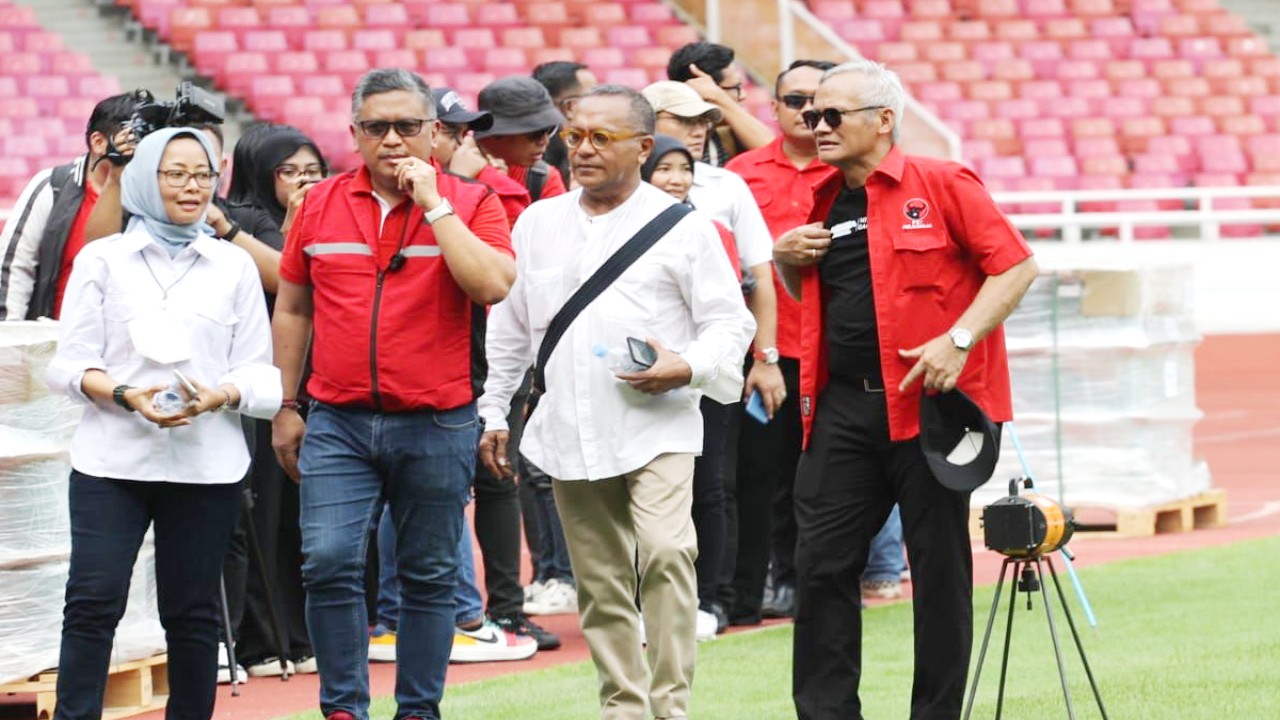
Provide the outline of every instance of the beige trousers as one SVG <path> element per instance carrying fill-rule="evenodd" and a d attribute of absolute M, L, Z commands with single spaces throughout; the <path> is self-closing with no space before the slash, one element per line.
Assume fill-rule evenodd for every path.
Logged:
<path fill-rule="evenodd" d="M 581 627 L 599 674 L 602 720 L 638 720 L 687 717 L 696 650 L 695 625 L 698 604 L 694 563 L 698 552 L 691 512 L 694 458 L 693 454 L 664 454 L 639 469 L 623 476 L 599 481 L 554 481 L 553 486 L 577 585 Z M 638 585 L 648 641 L 648 663 L 643 650 L 635 598 Z"/>

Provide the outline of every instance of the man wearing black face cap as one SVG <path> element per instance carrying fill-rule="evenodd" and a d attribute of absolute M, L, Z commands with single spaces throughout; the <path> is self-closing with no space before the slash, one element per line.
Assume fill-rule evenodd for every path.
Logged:
<path fill-rule="evenodd" d="M 556 107 L 548 91 L 538 81 L 522 76 L 510 76 L 495 81 L 481 90 L 478 99 L 479 109 L 492 115 L 492 125 L 486 129 L 476 129 L 474 139 L 462 142 L 459 156 L 450 166 L 451 172 L 483 182 L 498 194 L 512 224 L 523 210 L 533 202 L 563 194 L 566 190 L 563 180 L 543 159 L 552 135 L 564 122 L 564 117 Z"/>

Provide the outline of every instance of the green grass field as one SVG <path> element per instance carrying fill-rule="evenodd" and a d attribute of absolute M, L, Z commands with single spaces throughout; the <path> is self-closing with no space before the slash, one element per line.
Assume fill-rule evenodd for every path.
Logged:
<path fill-rule="evenodd" d="M 1273 608 L 1280 588 L 1280 536 L 1236 545 L 1108 564 L 1079 573 L 1101 625 L 1096 633 L 1089 629 L 1059 561 L 1059 571 L 1110 717 L 1223 720 L 1280 718 L 1280 623 Z M 790 697 L 790 626 L 725 637 L 700 645 L 692 715 L 697 720 L 793 719 Z M 443 704 L 447 720 L 559 720 L 597 717 L 595 670 L 588 662 L 450 687 Z M 897 604 L 868 610 L 865 615 L 863 713 L 870 720 L 907 718 L 909 711 L 912 633 L 910 604 Z M 1067 717 L 1043 609 L 1038 596 L 1030 613 L 1022 600 L 1017 610 L 1004 717 L 1014 720 Z M 993 718 L 1008 591 L 1007 586 L 972 717 Z M 1064 644 L 1076 713 L 1079 718 L 1100 718 L 1056 600 L 1055 615 Z M 986 586 L 976 590 L 974 663 L 995 588 Z M 373 718 L 392 718 L 395 703 L 383 697 L 372 705 Z M 1088 543 L 1079 543 L 1078 552 L 1088 554 Z"/>

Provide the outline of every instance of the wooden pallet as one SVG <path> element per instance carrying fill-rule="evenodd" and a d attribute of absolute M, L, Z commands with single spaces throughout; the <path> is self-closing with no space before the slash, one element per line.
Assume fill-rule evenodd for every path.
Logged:
<path fill-rule="evenodd" d="M 1073 507 L 1075 520 L 1088 526 L 1082 533 L 1112 533 L 1124 537 L 1147 537 L 1159 534 L 1188 532 L 1194 530 L 1226 526 L 1227 519 L 1226 492 L 1221 489 L 1212 489 L 1199 495 L 1163 504 L 1140 508 Z M 972 508 L 970 514 L 970 535 L 976 541 L 981 541 L 983 534 L 981 519 L 983 508 Z"/>
<path fill-rule="evenodd" d="M 163 708 L 167 701 L 169 693 L 167 655 L 162 653 L 145 659 L 110 666 L 106 686 L 103 720 L 116 720 Z M 56 703 L 56 685 L 58 674 L 55 670 L 38 674 L 26 681 L 0 685 L 0 694 L 35 695 L 31 703 L 33 711 L 29 716 L 33 720 L 50 720 L 53 716 Z"/>

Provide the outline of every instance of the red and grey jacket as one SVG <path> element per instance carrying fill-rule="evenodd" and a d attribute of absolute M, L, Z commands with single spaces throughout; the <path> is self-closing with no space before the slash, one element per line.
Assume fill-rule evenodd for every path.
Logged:
<path fill-rule="evenodd" d="M 312 373 L 306 387 L 315 400 L 335 405 L 361 407 L 388 413 L 457 407 L 473 401 L 481 391 L 487 367 L 484 360 L 485 307 L 474 304 L 452 278 L 432 229 L 409 198 L 394 206 L 383 222 L 367 169 L 362 168 L 326 180 L 308 193 L 289 235 L 281 261 L 280 274 L 288 282 L 311 287 L 313 307 Z M 513 257 L 507 220 L 499 199 L 486 185 L 442 173 L 437 166 L 438 191 L 452 203 L 456 214 L 478 238 L 501 252 Z"/>
<path fill-rule="evenodd" d="M 919 434 L 919 401 L 923 383 L 918 380 L 904 393 L 897 388 L 916 361 L 900 358 L 898 350 L 914 348 L 948 331 L 973 301 L 987 277 L 1000 274 L 1032 255 L 1021 234 L 1003 216 L 976 175 L 958 163 L 905 155 L 895 146 L 866 180 L 869 260 L 891 441 L 906 441 Z M 801 409 L 807 447 L 817 403 L 828 380 L 823 288 L 816 265 L 802 269 L 801 362 Z M 999 327 L 973 346 L 957 384 L 996 422 L 1012 420 L 1011 395 L 1003 328 Z M 808 222 L 824 222 L 844 185 L 844 177 L 837 173 L 816 187 L 815 205 Z"/>

